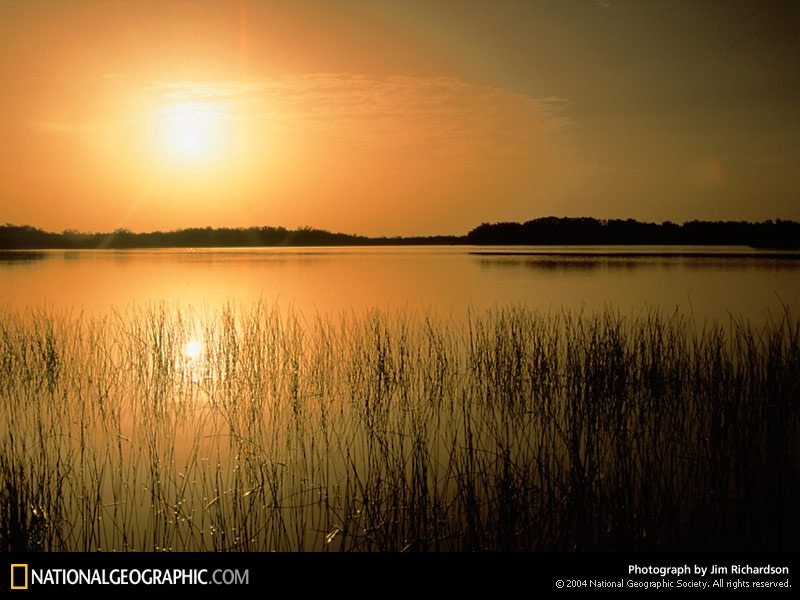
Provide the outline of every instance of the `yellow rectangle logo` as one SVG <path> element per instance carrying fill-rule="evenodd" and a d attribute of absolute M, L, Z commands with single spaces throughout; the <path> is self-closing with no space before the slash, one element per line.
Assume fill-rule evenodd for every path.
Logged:
<path fill-rule="evenodd" d="M 11 589 L 28 589 L 28 564 L 11 564 Z M 24 580 L 24 584 L 21 584 L 15 580 L 15 569 L 19 570 L 24 568 L 24 577 L 19 577 Z"/>

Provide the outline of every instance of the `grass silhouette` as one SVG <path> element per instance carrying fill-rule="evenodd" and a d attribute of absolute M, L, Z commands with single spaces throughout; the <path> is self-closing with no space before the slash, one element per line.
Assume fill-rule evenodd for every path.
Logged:
<path fill-rule="evenodd" d="M 50 310 L 0 311 L 0 549 L 29 551 L 269 551 L 447 551 L 798 550 L 800 483 L 798 472 L 800 325 L 790 315 L 758 326 L 737 320 L 699 325 L 683 315 L 651 311 L 632 318 L 610 311 L 591 315 L 568 312 L 545 315 L 520 307 L 507 307 L 450 321 L 413 311 L 311 316 L 262 304 L 201 315 L 177 306 L 153 305 L 93 318 Z"/>

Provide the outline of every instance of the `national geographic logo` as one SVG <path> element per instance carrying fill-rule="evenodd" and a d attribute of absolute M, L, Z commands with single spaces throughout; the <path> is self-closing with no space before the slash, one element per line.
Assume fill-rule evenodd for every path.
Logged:
<path fill-rule="evenodd" d="M 10 590 L 26 590 L 31 587 L 50 586 L 70 586 L 117 585 L 152 586 L 192 585 L 245 586 L 250 584 L 249 569 L 169 568 L 115 568 L 111 569 L 99 568 L 30 568 L 30 564 L 14 563 L 10 565 Z"/>
<path fill-rule="evenodd" d="M 10 564 L 11 571 L 10 586 L 11 590 L 27 590 L 29 581 L 28 576 L 28 564 Z"/>

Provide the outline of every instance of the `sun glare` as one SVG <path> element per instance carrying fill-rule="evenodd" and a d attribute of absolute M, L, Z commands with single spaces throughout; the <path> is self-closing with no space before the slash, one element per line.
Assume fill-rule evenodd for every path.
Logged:
<path fill-rule="evenodd" d="M 186 344 L 185 349 L 185 353 L 188 359 L 192 360 L 196 359 L 200 356 L 201 350 L 201 345 L 199 341 L 195 340 L 191 340 Z"/>
<path fill-rule="evenodd" d="M 175 157 L 185 159 L 199 159 L 205 157 L 210 153 L 212 146 L 211 137 L 207 129 L 198 124 L 190 123 L 175 124 L 167 134 L 169 150 Z"/>
<path fill-rule="evenodd" d="M 162 145 L 167 158 L 173 162 L 187 164 L 206 164 L 218 158 L 222 152 L 223 134 L 223 116 L 221 108 L 212 103 L 174 102 L 162 111 Z"/>

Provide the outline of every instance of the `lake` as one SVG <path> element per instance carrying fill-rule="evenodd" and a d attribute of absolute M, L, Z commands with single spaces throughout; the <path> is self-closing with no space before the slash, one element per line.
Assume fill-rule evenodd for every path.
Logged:
<path fill-rule="evenodd" d="M 270 248 L 7 252 L 0 254 L 0 300 L 16 308 L 41 304 L 95 313 L 158 300 L 214 310 L 228 302 L 245 307 L 258 300 L 294 307 L 304 313 L 335 313 L 368 308 L 423 308 L 446 316 L 508 304 L 523 305 L 544 313 L 567 309 L 594 312 L 611 306 L 625 314 L 653 306 L 672 313 L 676 308 L 697 318 L 729 319 L 729 315 L 757 320 L 782 313 L 784 304 L 796 314 L 800 301 L 800 253 L 760 251 L 745 247 L 649 246 L 623 247 L 593 247 L 579 246 L 533 247 L 421 246 L 411 247 Z"/>
<path fill-rule="evenodd" d="M 0 513 L 9 516 L 0 533 L 0 551 L 272 551 L 276 550 L 587 551 L 796 551 L 800 536 L 798 464 L 800 369 L 800 254 L 711 247 L 457 247 L 295 248 L 0 252 Z"/>

